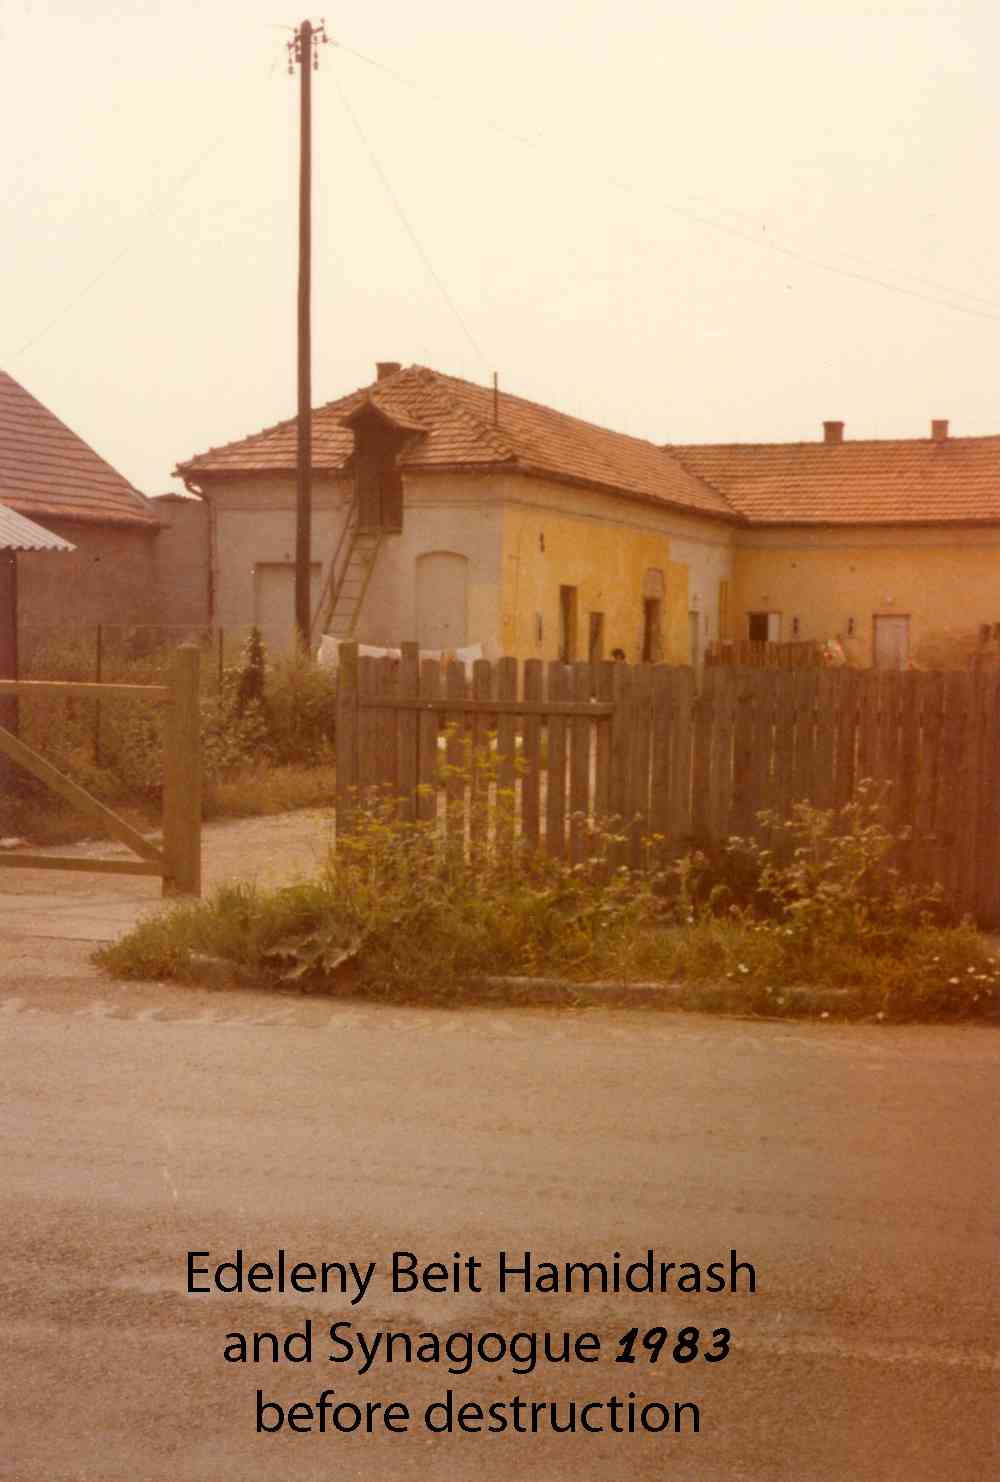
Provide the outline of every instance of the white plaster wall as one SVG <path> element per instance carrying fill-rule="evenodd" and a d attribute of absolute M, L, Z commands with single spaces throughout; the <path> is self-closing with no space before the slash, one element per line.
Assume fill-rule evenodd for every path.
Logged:
<path fill-rule="evenodd" d="M 722 583 L 731 581 L 733 573 L 733 533 L 726 526 L 718 525 L 695 537 L 672 535 L 671 540 L 672 560 L 687 565 L 689 572 L 689 610 L 699 613 L 699 649 L 702 654 L 706 645 L 719 638 L 719 588 Z"/>
<path fill-rule="evenodd" d="M 254 622 L 255 565 L 295 560 L 296 493 L 294 475 L 278 474 L 261 478 L 216 482 L 207 489 L 214 526 L 214 566 L 212 577 L 215 622 L 225 629 L 244 630 Z M 324 582 L 352 492 L 352 480 L 315 478 L 313 488 L 312 559 L 321 563 Z"/>
<path fill-rule="evenodd" d="M 481 642 L 488 657 L 503 653 L 501 602 L 505 504 L 526 504 L 594 522 L 596 537 L 613 541 L 616 530 L 638 530 L 664 535 L 670 540 L 670 560 L 688 565 L 690 600 L 705 617 L 704 642 L 717 636 L 719 583 L 731 577 L 733 531 L 724 523 L 638 501 L 526 476 L 451 472 L 405 476 L 403 531 L 384 537 L 356 634 L 360 642 L 390 646 L 417 636 L 416 565 L 419 556 L 434 551 L 453 552 L 468 559 L 467 634 L 469 643 Z M 257 563 L 295 560 L 295 480 L 289 473 L 214 483 L 208 490 L 215 529 L 214 620 L 225 628 L 244 629 L 254 621 L 254 568 Z M 312 556 L 321 563 L 324 583 L 353 493 L 352 477 L 314 480 Z"/>
<path fill-rule="evenodd" d="M 390 646 L 417 639 L 416 561 L 422 555 L 438 551 L 458 554 L 468 560 L 467 613 L 467 637 L 469 644 L 482 643 L 486 657 L 500 656 L 501 567 L 503 535 L 503 512 L 494 477 L 468 473 L 439 474 L 404 477 L 402 533 L 384 537 L 356 633 L 359 642 Z"/>

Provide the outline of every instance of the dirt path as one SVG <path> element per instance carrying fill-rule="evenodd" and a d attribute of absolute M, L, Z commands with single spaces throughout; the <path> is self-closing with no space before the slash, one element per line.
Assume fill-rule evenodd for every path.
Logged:
<path fill-rule="evenodd" d="M 112 876 L 71 871 L 3 868 L 0 872 L 0 986 L 17 988 L 27 983 L 96 982 L 98 974 L 89 959 L 96 943 L 116 940 L 142 917 L 164 906 L 159 879 L 148 877 Z M 333 841 L 333 816 L 330 810 L 313 809 L 278 815 L 206 824 L 203 839 L 203 880 L 205 893 L 227 880 L 252 879 L 274 885 L 313 873 Z M 129 857 L 125 847 L 98 841 L 46 851 L 76 857 Z"/>
<path fill-rule="evenodd" d="M 203 832 L 203 879 L 206 890 L 229 879 L 253 877 L 273 884 L 312 872 L 334 840 L 333 811 L 322 809 L 307 809 L 284 814 L 207 823 Z M 84 899 L 112 895 L 119 899 L 156 901 L 160 896 L 160 881 L 146 877 L 113 877 L 113 885 L 107 876 L 66 871 L 5 868 L 0 876 L 0 896 L 52 893 L 63 897 Z M 95 841 L 75 845 L 54 847 L 46 852 L 78 858 L 130 858 L 130 850 L 111 841 Z"/>

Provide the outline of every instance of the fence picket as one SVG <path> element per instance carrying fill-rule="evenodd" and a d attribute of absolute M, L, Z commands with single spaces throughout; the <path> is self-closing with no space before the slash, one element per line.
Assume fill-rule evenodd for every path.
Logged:
<path fill-rule="evenodd" d="M 447 835 L 450 847 L 464 848 L 466 821 L 466 793 L 467 733 L 464 715 L 452 715 L 449 719 L 446 753 L 448 770 L 445 786 Z M 465 668 L 461 663 L 450 663 L 445 666 L 445 692 L 448 700 L 465 700 L 467 687 Z"/>
<path fill-rule="evenodd" d="M 367 656 L 359 658 L 357 669 L 357 691 L 359 703 L 357 734 L 357 748 L 358 760 L 357 771 L 359 796 L 367 793 L 377 782 L 376 744 L 377 728 L 377 713 L 370 703 L 376 698 L 376 659 Z"/>
<path fill-rule="evenodd" d="M 397 791 L 397 714 L 391 709 L 378 709 L 374 711 L 376 767 L 376 783 L 382 798 L 386 798 Z M 390 658 L 376 659 L 375 695 L 378 699 L 390 701 L 396 698 L 399 673 L 399 662 Z"/>
<path fill-rule="evenodd" d="M 352 831 L 358 781 L 357 767 L 358 713 L 358 648 L 355 642 L 340 645 L 337 690 L 336 735 L 336 826 L 339 833 L 346 835 Z"/>
<path fill-rule="evenodd" d="M 704 673 L 701 691 L 695 696 L 693 735 L 692 832 L 699 845 L 707 843 L 712 830 L 711 795 L 713 749 L 712 744 L 715 716 L 716 699 L 723 672 L 721 668 L 708 668 Z"/>
<path fill-rule="evenodd" d="M 607 722 L 596 725 L 595 750 L 594 806 L 595 819 L 605 821 L 611 813 L 610 793 L 611 771 L 611 749 L 612 725 Z M 596 664 L 596 700 L 607 703 L 613 700 L 613 681 L 614 662 L 605 660 Z"/>
<path fill-rule="evenodd" d="M 590 813 L 591 739 L 594 722 L 585 717 L 576 717 L 570 722 L 571 740 L 570 784 L 570 860 L 575 864 L 582 862 L 588 853 L 589 835 L 587 823 Z M 589 702 L 592 685 L 592 666 L 584 661 L 572 666 L 572 698 L 581 703 Z"/>
<path fill-rule="evenodd" d="M 563 858 L 565 850 L 567 748 L 567 724 L 565 718 L 551 713 L 547 719 L 546 816 L 545 845 L 547 852 L 557 858 Z M 567 680 L 569 673 L 566 665 L 557 660 L 549 663 L 547 675 L 548 692 L 547 699 L 560 703 L 569 699 Z"/>
<path fill-rule="evenodd" d="M 470 813 L 469 820 L 470 840 L 473 847 L 479 847 L 486 838 L 488 827 L 488 781 L 483 768 L 483 753 L 489 746 L 491 724 L 495 723 L 495 716 L 475 711 L 472 718 L 472 764 L 470 782 Z M 488 660 L 476 660 L 473 665 L 473 697 L 477 702 L 492 699 L 493 666 Z"/>
<path fill-rule="evenodd" d="M 953 895 L 958 876 L 957 855 L 965 763 L 965 730 L 967 722 L 967 676 L 956 671 L 945 674 L 943 720 L 940 747 L 940 767 L 938 797 L 939 812 L 937 829 L 941 851 L 939 860 L 940 878 L 948 897 Z"/>
<path fill-rule="evenodd" d="M 396 713 L 397 743 L 397 773 L 400 803 L 400 817 L 405 821 L 412 821 L 416 816 L 416 790 L 419 764 L 418 717 L 417 712 L 402 710 Z M 398 682 L 398 692 L 401 699 L 416 699 L 419 695 L 419 651 L 417 643 L 403 643 Z"/>
<path fill-rule="evenodd" d="M 914 834 L 893 859 L 906 879 L 941 882 L 951 905 L 991 925 L 1000 924 L 1000 672 L 917 673 L 832 671 L 792 667 L 719 665 L 705 669 L 699 694 L 690 668 L 610 663 L 547 666 L 532 660 L 524 664 L 523 701 L 518 701 L 518 662 L 476 662 L 471 693 L 462 664 L 419 663 L 416 646 L 406 644 L 401 661 L 358 659 L 356 645 L 343 646 L 338 687 L 338 828 L 350 832 L 353 793 L 387 785 L 397 791 L 402 818 L 438 816 L 438 734 L 443 712 L 453 724 L 445 755 L 455 773 L 444 786 L 445 829 L 457 847 L 478 849 L 501 832 L 577 864 L 589 855 L 591 818 L 615 818 L 624 843 L 611 851 L 611 863 L 643 867 L 650 836 L 663 837 L 674 854 L 694 843 L 719 846 L 733 830 L 776 848 L 757 817 L 766 808 L 784 818 L 799 799 L 825 809 L 845 806 L 863 777 L 892 782 L 887 821 L 896 833 L 910 825 Z M 470 789 L 466 743 L 481 746 L 496 733 L 496 785 L 474 759 Z M 541 727 L 548 737 L 542 824 Z M 514 809 L 497 808 L 501 792 L 514 798 Z M 523 734 L 523 764 L 516 761 L 518 730 Z"/>
<path fill-rule="evenodd" d="M 749 835 L 753 826 L 754 801 L 751 787 L 756 725 L 757 680 L 767 671 L 759 669 L 751 671 L 738 672 L 734 689 L 733 752 L 733 777 L 731 813 L 728 826 L 729 832 L 741 835 Z"/>
<path fill-rule="evenodd" d="M 732 794 L 732 772 L 735 699 L 738 671 L 726 668 L 715 670 L 716 680 L 715 711 L 711 742 L 712 755 L 709 809 L 709 835 L 715 841 L 724 841 L 730 832 L 729 823 Z"/>
<path fill-rule="evenodd" d="M 509 852 L 514 840 L 516 793 L 518 773 L 516 763 L 516 717 L 511 713 L 501 713 L 497 720 L 497 787 L 498 845 Z M 497 699 L 505 701 L 517 701 L 518 670 L 517 660 L 506 656 L 497 662 Z"/>
<path fill-rule="evenodd" d="M 672 782 L 671 749 L 673 738 L 673 720 L 672 707 L 675 669 L 660 665 L 654 669 L 651 702 L 650 789 L 649 829 L 651 837 L 666 840 L 670 833 L 671 787 Z"/>
<path fill-rule="evenodd" d="M 818 675 L 816 671 L 796 668 L 791 680 L 795 701 L 795 744 L 792 781 L 792 803 L 811 799 L 815 788 L 815 707 Z"/>
<path fill-rule="evenodd" d="M 653 665 L 643 662 L 634 669 L 630 727 L 631 740 L 628 787 L 628 803 L 629 831 L 628 862 L 633 869 L 640 869 L 643 864 L 649 832 L 651 728 L 651 708 Z"/>
<path fill-rule="evenodd" d="M 685 852 L 691 840 L 693 831 L 692 812 L 692 750 L 695 700 L 695 677 L 692 668 L 684 667 L 670 671 L 670 705 L 669 718 L 671 730 L 669 809 L 666 829 L 670 843 L 670 853 L 679 855 Z"/>
<path fill-rule="evenodd" d="M 437 783 L 440 760 L 439 749 L 439 714 L 433 711 L 421 711 L 418 720 L 419 747 L 417 815 L 423 821 L 434 820 L 437 815 Z M 441 694 L 440 661 L 425 659 L 420 663 L 419 682 L 419 695 L 422 700 L 437 700 Z"/>
<path fill-rule="evenodd" d="M 540 844 L 540 779 L 541 763 L 540 750 L 541 722 L 538 714 L 526 714 L 523 719 L 523 757 L 525 770 L 522 779 L 521 791 L 522 803 L 522 838 L 530 849 L 537 850 Z M 541 661 L 532 659 L 524 662 L 524 700 L 537 705 L 543 698 L 543 670 Z"/>
<path fill-rule="evenodd" d="M 878 728 L 881 696 L 878 672 L 869 671 L 860 674 L 858 721 L 857 762 L 855 786 L 863 780 L 878 780 Z"/>
<path fill-rule="evenodd" d="M 938 801 L 938 785 L 940 769 L 940 742 L 943 719 L 944 675 L 940 673 L 919 674 L 920 714 L 920 736 L 916 783 L 916 799 L 914 821 L 914 854 L 918 878 L 929 885 L 938 879 L 941 849 L 937 834 L 939 820 Z"/>

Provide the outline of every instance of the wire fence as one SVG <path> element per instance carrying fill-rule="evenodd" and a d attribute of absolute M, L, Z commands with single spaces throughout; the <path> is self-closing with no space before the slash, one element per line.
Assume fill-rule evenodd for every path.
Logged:
<path fill-rule="evenodd" d="M 21 624 L 18 636 L 18 679 L 138 682 L 167 668 L 170 655 L 181 643 L 195 643 L 201 648 L 203 684 L 220 685 L 225 669 L 239 659 L 251 630 L 250 626 L 131 624 L 98 623 L 69 629 L 64 625 Z"/>

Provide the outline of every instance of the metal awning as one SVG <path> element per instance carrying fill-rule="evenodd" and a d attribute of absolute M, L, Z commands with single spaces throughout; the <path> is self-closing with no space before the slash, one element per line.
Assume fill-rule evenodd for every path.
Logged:
<path fill-rule="evenodd" d="M 57 551 L 70 552 L 76 549 L 73 544 L 6 506 L 0 503 L 0 550 L 16 551 Z"/>

